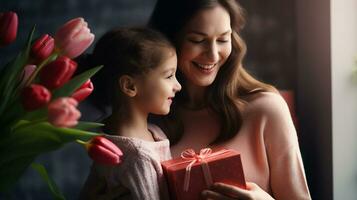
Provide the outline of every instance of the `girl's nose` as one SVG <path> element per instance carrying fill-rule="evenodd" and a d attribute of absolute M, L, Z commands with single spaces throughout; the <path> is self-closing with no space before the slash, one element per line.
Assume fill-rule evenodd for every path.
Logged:
<path fill-rule="evenodd" d="M 175 76 L 174 90 L 176 92 L 180 91 L 182 87 L 181 85 L 176 78 Z"/>

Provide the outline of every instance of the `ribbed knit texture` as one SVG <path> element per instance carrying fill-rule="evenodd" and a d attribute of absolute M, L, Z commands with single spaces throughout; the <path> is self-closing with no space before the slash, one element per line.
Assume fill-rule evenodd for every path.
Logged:
<path fill-rule="evenodd" d="M 241 153 L 242 162 L 246 180 L 255 183 L 278 200 L 300 200 L 311 199 L 307 184 L 296 132 L 286 103 L 280 95 L 273 93 L 266 92 L 250 96 L 245 100 L 248 102 L 243 112 L 243 124 L 238 134 L 228 141 L 218 145 L 210 146 L 213 148 L 224 148 L 233 149 Z M 173 157 L 178 157 L 183 149 L 192 148 L 197 152 L 202 148 L 206 147 L 217 137 L 220 126 L 218 116 L 207 109 L 195 110 L 183 110 L 184 135 L 180 141 L 175 145 L 171 149 Z M 235 170 L 231 169 L 227 165 L 227 170 Z"/>
<path fill-rule="evenodd" d="M 155 142 L 145 141 L 140 139 L 111 135 L 106 135 L 106 137 L 119 147 L 122 151 L 124 155 L 122 158 L 123 162 L 117 166 L 113 167 L 109 166 L 105 166 L 94 163 L 92 167 L 91 172 L 81 193 L 81 199 L 85 199 L 86 193 L 94 189 L 98 180 L 103 179 L 106 181 L 108 190 L 123 186 L 130 190 L 130 194 L 124 197 L 120 197 L 120 199 L 149 200 L 158 199 L 169 199 L 168 191 L 166 181 L 161 166 L 160 162 L 170 159 L 171 157 L 169 146 L 169 142 L 164 134 L 159 127 L 150 124 L 148 128 L 153 135 Z"/>

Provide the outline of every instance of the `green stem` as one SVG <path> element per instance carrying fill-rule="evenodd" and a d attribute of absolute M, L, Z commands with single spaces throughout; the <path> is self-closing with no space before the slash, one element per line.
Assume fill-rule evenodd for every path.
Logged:
<path fill-rule="evenodd" d="M 76 142 L 83 145 L 86 145 L 87 143 L 81 140 L 77 139 Z"/>
<path fill-rule="evenodd" d="M 38 66 L 35 71 L 34 71 L 26 82 L 24 86 L 25 86 L 25 87 L 30 85 L 37 75 L 41 69 L 51 61 L 57 57 L 59 55 L 55 52 L 53 53 Z"/>
<path fill-rule="evenodd" d="M 35 121 L 30 121 L 27 123 L 22 123 L 18 125 L 15 125 L 14 129 L 13 130 L 14 132 L 17 131 L 21 130 L 25 128 L 30 128 L 28 127 L 34 126 L 40 123 L 48 121 L 47 120 L 47 118 L 40 118 L 42 119 L 33 120 Z"/>

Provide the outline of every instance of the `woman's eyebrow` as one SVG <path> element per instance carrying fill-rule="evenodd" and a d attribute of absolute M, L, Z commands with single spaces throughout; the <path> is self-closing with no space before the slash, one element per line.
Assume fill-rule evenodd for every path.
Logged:
<path fill-rule="evenodd" d="M 208 36 L 209 35 L 205 33 L 200 31 L 194 30 L 192 30 L 187 33 L 189 34 L 196 34 L 204 36 Z M 228 30 L 219 35 L 222 36 L 228 34 L 232 33 L 231 32 L 231 30 Z"/>

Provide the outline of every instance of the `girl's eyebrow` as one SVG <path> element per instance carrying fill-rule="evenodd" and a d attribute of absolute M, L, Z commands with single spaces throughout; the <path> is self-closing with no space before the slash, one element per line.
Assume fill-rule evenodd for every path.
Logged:
<path fill-rule="evenodd" d="M 176 67 L 172 67 L 168 68 L 162 71 L 163 75 L 165 73 L 171 72 L 176 70 Z"/>
<path fill-rule="evenodd" d="M 195 30 L 192 30 L 187 33 L 189 34 L 196 34 L 204 36 L 208 36 L 206 33 Z M 228 34 L 232 33 L 231 32 L 231 30 L 228 30 L 219 35 L 222 36 Z"/>

